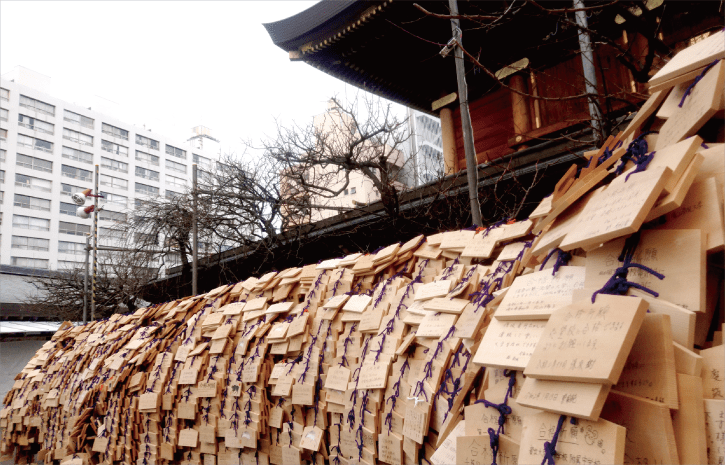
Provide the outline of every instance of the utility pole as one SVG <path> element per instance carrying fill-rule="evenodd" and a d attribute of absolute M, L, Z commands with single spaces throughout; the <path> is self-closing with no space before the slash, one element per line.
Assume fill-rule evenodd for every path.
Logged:
<path fill-rule="evenodd" d="M 475 150 L 474 139 L 469 109 L 468 100 L 467 85 L 465 77 L 465 64 L 463 59 L 462 42 L 462 32 L 460 28 L 460 23 L 458 19 L 451 19 L 451 25 L 453 36 L 456 41 L 454 52 L 462 129 L 463 131 L 464 146 L 466 162 L 470 204 L 471 208 L 472 221 L 474 225 L 482 226 L 482 220 L 479 200 L 478 199 L 478 165 Z M 457 0 L 449 0 L 450 15 L 454 17 L 459 15 Z"/>
<path fill-rule="evenodd" d="M 98 235 L 98 209 L 99 175 L 99 165 L 95 164 L 95 189 L 93 219 L 93 268 L 92 283 L 91 306 L 91 321 L 95 321 L 95 295 L 96 287 L 97 265 Z"/>
<path fill-rule="evenodd" d="M 91 236 L 90 234 L 86 234 L 85 260 L 84 290 L 83 297 L 83 324 L 87 324 L 88 297 L 88 288 L 89 266 L 89 262 L 91 246 L 90 244 Z"/>
<path fill-rule="evenodd" d="M 575 11 L 575 16 L 578 27 L 578 36 L 581 53 L 581 57 L 586 91 L 588 95 L 588 105 L 592 128 L 599 144 L 603 143 L 604 139 L 602 124 L 602 117 L 598 103 L 596 100 L 598 94 L 597 89 L 597 81 L 592 48 L 590 37 L 587 31 L 588 23 L 586 12 L 582 10 L 584 6 L 583 0 L 573 0 L 573 7 L 580 11 Z"/>
<path fill-rule="evenodd" d="M 198 295 L 198 228 L 197 223 L 198 219 L 197 188 L 197 165 L 195 162 L 192 166 L 192 192 L 193 206 L 192 229 L 193 233 L 192 238 L 192 295 Z M 185 253 L 182 250 L 181 253 Z"/>
<path fill-rule="evenodd" d="M 420 175 L 419 177 L 418 155 L 417 132 L 417 122 L 415 118 L 414 110 L 412 108 L 408 108 L 408 113 L 410 134 L 411 156 L 413 163 L 413 185 L 417 187 L 419 184 Z"/>

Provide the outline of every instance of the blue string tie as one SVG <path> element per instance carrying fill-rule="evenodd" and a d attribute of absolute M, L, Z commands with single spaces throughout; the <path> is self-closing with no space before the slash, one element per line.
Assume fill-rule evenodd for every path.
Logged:
<path fill-rule="evenodd" d="M 628 274 L 630 268 L 638 268 L 662 280 L 665 276 L 644 265 L 632 262 L 635 250 L 639 241 L 640 233 L 638 232 L 628 238 L 625 242 L 622 252 L 618 258 L 619 261 L 623 262 L 622 266 L 618 267 L 613 274 L 601 289 L 592 294 L 592 302 L 594 304 L 597 294 L 614 295 L 626 295 L 629 289 L 633 287 L 648 293 L 655 297 L 659 297 L 659 293 L 637 283 L 631 282 L 627 280 Z"/>
<path fill-rule="evenodd" d="M 704 76 L 704 75 L 720 61 L 719 57 L 706 66 L 703 70 L 688 87 L 685 91 L 681 100 L 678 105 L 679 109 L 683 107 L 685 100 L 688 97 L 695 86 Z"/>
<path fill-rule="evenodd" d="M 571 259 L 572 257 L 571 253 L 562 250 L 558 248 L 553 248 L 547 255 L 543 261 L 539 271 L 543 271 L 544 267 L 548 261 L 555 252 L 558 252 L 557 258 L 553 268 L 552 276 L 556 275 L 556 274 L 561 266 L 565 266 Z"/>

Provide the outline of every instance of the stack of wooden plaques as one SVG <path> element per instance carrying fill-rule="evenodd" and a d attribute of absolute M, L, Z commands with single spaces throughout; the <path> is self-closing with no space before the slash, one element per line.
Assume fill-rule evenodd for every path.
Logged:
<path fill-rule="evenodd" d="M 64 324 L 18 375 L 0 413 L 2 458 L 76 464 L 104 463 L 237 465 L 294 464 L 477 464 L 604 463 L 723 464 L 725 364 L 720 325 L 723 320 L 723 192 L 725 149 L 722 130 L 725 42 L 722 31 L 680 53 L 651 80 L 654 93 L 627 128 L 589 156 L 585 167 L 573 167 L 528 219 L 499 223 L 483 228 L 419 236 L 369 254 L 359 253 L 219 287 L 208 293 L 157 305 L 82 326 Z"/>

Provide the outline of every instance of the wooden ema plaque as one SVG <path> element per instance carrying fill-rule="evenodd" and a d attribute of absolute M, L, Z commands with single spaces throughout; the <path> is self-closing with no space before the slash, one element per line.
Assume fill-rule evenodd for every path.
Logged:
<path fill-rule="evenodd" d="M 559 247 L 566 251 L 579 247 L 587 249 L 618 237 L 638 231 L 648 213 L 658 198 L 665 183 L 669 178 L 671 171 L 667 168 L 660 167 L 631 175 L 627 181 L 624 175 L 618 177 L 605 189 L 596 194 L 588 203 L 579 216 L 576 226 L 565 236 Z"/>
<path fill-rule="evenodd" d="M 463 436 L 465 433 L 465 420 L 460 420 L 458 423 L 441 445 L 436 449 L 434 453 L 430 458 L 431 465 L 447 465 L 452 463 L 456 463 L 457 453 L 457 438 Z"/>
<path fill-rule="evenodd" d="M 489 325 L 472 361 L 478 364 L 491 367 L 521 370 L 527 366 L 547 323 L 543 320 L 513 321 L 501 321 L 494 317 Z"/>
<path fill-rule="evenodd" d="M 549 270 L 537 271 L 517 278 L 509 288 L 495 313 L 495 317 L 500 320 L 517 320 L 548 319 L 552 312 L 564 306 L 572 303 L 573 291 L 584 287 L 584 277 L 585 271 L 584 267 L 578 267 L 562 266 L 555 275 Z"/>
<path fill-rule="evenodd" d="M 677 384 L 674 355 L 669 317 L 668 315 L 646 314 L 626 363 L 617 383 L 612 389 L 664 403 L 671 409 L 675 410 L 679 408 Z"/>
<path fill-rule="evenodd" d="M 664 224 L 660 225 L 657 229 L 699 229 L 706 235 L 706 249 L 709 254 L 723 250 L 725 242 L 725 235 L 723 225 L 723 210 L 717 197 L 723 188 L 718 188 L 717 181 L 713 176 L 692 184 L 680 207 L 667 214 Z"/>
<path fill-rule="evenodd" d="M 674 464 L 679 463 L 673 427 L 669 408 L 664 404 L 624 393 L 612 391 L 601 413 L 602 418 L 626 427 L 627 441 L 625 447 L 625 453 L 629 463 L 651 463 Z"/>
<path fill-rule="evenodd" d="M 713 34 L 709 37 L 693 45 L 678 53 L 650 79 L 649 84 L 651 86 L 665 82 L 673 78 L 686 73 L 703 67 L 718 58 L 725 58 L 725 38 L 723 32 L 720 31 Z"/>
<path fill-rule="evenodd" d="M 553 313 L 547 323 L 524 372 L 526 376 L 541 379 L 608 384 L 615 384 L 618 380 L 647 310 L 647 303 L 637 297 L 598 295 L 594 304 L 589 300 L 576 302 Z"/>
<path fill-rule="evenodd" d="M 693 135 L 722 108 L 723 88 L 725 84 L 725 61 L 722 60 L 707 72 L 700 82 L 692 88 L 689 95 L 685 98 L 683 106 L 668 119 L 660 129 L 657 139 L 655 150 L 659 150 L 678 142 L 683 139 Z"/>
<path fill-rule="evenodd" d="M 524 382 L 516 401 L 521 405 L 528 407 L 566 415 L 593 421 L 597 421 L 610 390 L 610 385 L 601 384 L 546 380 L 527 377 Z"/>
<path fill-rule="evenodd" d="M 660 280 L 646 271 L 634 268 L 629 270 L 627 280 L 644 286 L 658 293 L 660 298 L 694 312 L 705 311 L 705 254 L 702 233 L 698 230 L 644 230 L 641 234 L 632 262 L 646 266 L 664 275 L 664 279 Z M 623 248 L 625 240 L 619 239 L 610 242 L 599 248 L 587 253 L 586 277 L 584 287 L 588 289 L 600 289 L 622 263 L 617 260 Z"/>
<path fill-rule="evenodd" d="M 624 464 L 626 451 L 625 438 L 629 439 L 629 430 L 615 423 L 601 419 L 595 422 L 584 420 L 576 420 L 576 424 L 572 424 L 568 416 L 564 421 L 558 437 L 555 460 L 557 465 L 577 465 L 583 463 Z M 540 465 L 544 458 L 544 443 L 552 441 L 553 434 L 556 430 L 560 415 L 546 412 L 525 416 L 518 460 L 518 465 Z M 660 463 L 677 463 L 675 462 L 656 462 Z M 641 462 L 627 462 L 631 463 L 643 463 Z"/>
<path fill-rule="evenodd" d="M 704 407 L 704 400 L 702 396 L 702 381 L 700 377 L 681 374 L 677 374 L 677 386 L 679 393 L 679 410 L 672 412 L 673 429 L 680 463 L 685 464 L 700 464 L 708 463 L 707 450 L 707 438 Z"/>

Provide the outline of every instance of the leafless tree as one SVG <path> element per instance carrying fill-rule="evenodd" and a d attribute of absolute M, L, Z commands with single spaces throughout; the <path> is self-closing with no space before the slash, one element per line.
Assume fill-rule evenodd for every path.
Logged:
<path fill-rule="evenodd" d="M 399 216 L 400 192 L 408 187 L 404 177 L 406 160 L 403 150 L 408 139 L 407 120 L 398 118 L 391 104 L 383 103 L 379 98 L 363 96 L 346 103 L 336 97 L 331 98 L 329 110 L 309 124 L 289 127 L 277 126 L 277 132 L 273 137 L 261 142 L 264 156 L 279 173 L 282 197 L 291 208 L 299 207 L 300 211 L 315 220 L 314 211 L 354 209 L 357 204 L 336 201 L 352 187 L 352 179 L 356 174 L 372 185 L 372 195 L 361 204 L 379 199 L 389 217 L 394 220 Z"/>
<path fill-rule="evenodd" d="M 137 307 L 143 306 L 144 302 L 139 298 L 145 285 L 158 276 L 157 271 L 144 265 L 145 260 L 138 261 L 139 255 L 127 254 L 119 252 L 100 252 L 98 271 L 96 275 L 95 298 L 95 318 L 104 318 L 116 313 L 135 311 Z M 76 267 L 55 271 L 46 277 L 35 277 L 29 280 L 37 290 L 26 302 L 38 310 L 42 315 L 60 320 L 82 321 L 85 267 L 80 262 Z M 88 286 L 88 316 L 90 319 L 90 305 L 92 281 L 89 277 Z"/>

